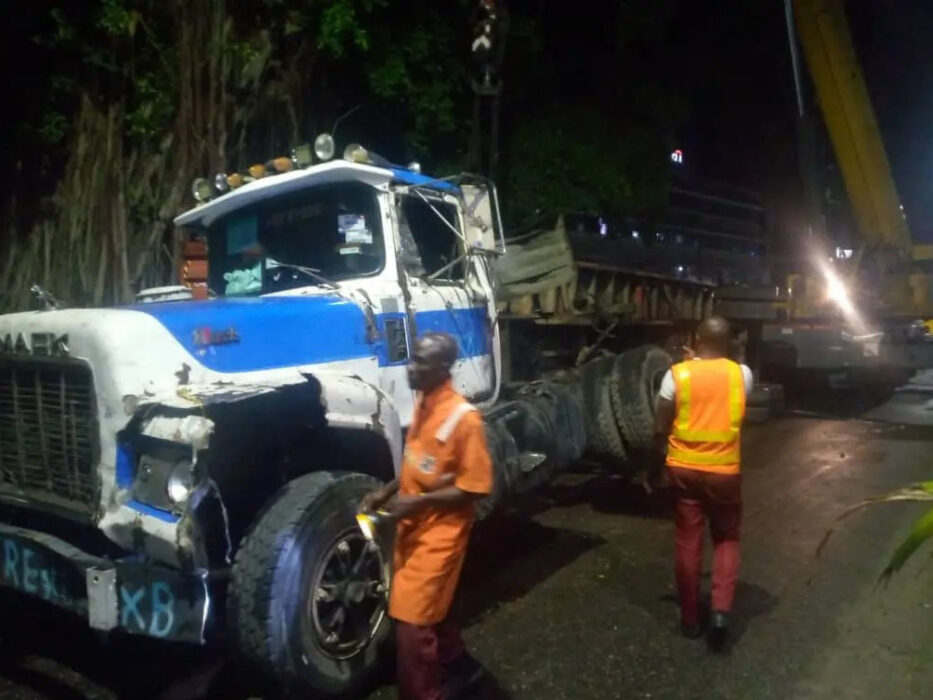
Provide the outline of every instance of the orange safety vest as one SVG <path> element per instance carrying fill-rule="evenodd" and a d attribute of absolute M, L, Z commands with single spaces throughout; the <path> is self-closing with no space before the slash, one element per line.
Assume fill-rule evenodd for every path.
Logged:
<path fill-rule="evenodd" d="M 740 429 L 745 411 L 745 389 L 741 366 L 727 358 L 684 361 L 673 366 L 672 370 L 675 386 L 675 418 L 668 442 L 667 465 L 723 474 L 738 474 L 740 467 Z"/>

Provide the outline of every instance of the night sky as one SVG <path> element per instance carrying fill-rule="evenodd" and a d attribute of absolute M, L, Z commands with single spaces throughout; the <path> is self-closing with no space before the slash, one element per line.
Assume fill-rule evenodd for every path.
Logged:
<path fill-rule="evenodd" d="M 702 73 L 691 76 L 692 114 L 688 131 L 700 172 L 706 176 L 744 183 L 763 191 L 783 225 L 792 226 L 799 216 L 800 193 L 794 149 L 795 97 L 781 0 L 683 2 L 680 56 L 709 51 L 710 55 L 701 62 Z M 933 240 L 933 39 L 933 3 L 928 0 L 847 0 L 846 5 L 854 40 L 900 194 L 914 239 Z"/>
<path fill-rule="evenodd" d="M 933 39 L 933 4 L 927 0 L 849 0 L 850 20 L 868 86 L 883 133 L 896 181 L 914 238 L 933 241 Z"/>

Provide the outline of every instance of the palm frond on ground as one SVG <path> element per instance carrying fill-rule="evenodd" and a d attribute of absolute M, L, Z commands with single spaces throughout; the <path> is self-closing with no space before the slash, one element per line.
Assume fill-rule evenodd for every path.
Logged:
<path fill-rule="evenodd" d="M 817 549 L 816 555 L 820 556 L 837 527 L 839 522 L 870 506 L 900 501 L 919 502 L 933 502 L 933 480 L 917 483 L 888 493 L 867 499 L 851 507 L 836 518 L 833 525 L 825 534 Z M 933 508 L 915 522 L 907 536 L 895 549 L 879 578 L 883 582 L 887 582 L 927 540 L 933 538 Z"/>

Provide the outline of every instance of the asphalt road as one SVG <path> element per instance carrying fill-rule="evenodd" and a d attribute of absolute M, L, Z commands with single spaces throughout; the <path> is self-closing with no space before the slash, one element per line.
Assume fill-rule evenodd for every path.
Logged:
<path fill-rule="evenodd" d="M 737 598 L 735 638 L 728 655 L 710 656 L 702 642 L 679 637 L 672 574 L 672 525 L 664 498 L 648 498 L 621 480 L 584 470 L 567 475 L 515 513 L 492 520 L 475 534 L 457 605 L 469 645 L 497 679 L 478 697 L 526 699 L 689 698 L 813 698 L 929 698 L 933 692 L 933 570 L 925 566 L 930 555 L 923 552 L 885 588 L 874 587 L 888 555 L 923 506 L 886 505 L 851 518 L 837 531 L 819 560 L 814 551 L 836 514 L 861 498 L 933 476 L 930 457 L 933 429 L 908 428 L 865 422 L 792 417 L 746 431 L 743 563 Z M 7 597 L 0 608 L 0 700 L 223 697 L 233 700 L 258 696 L 248 682 L 208 655 L 169 652 L 156 645 L 123 639 L 103 644 L 74 624 L 63 626 Z M 372 700 L 395 698 L 393 687 L 384 685 L 368 697 Z"/>

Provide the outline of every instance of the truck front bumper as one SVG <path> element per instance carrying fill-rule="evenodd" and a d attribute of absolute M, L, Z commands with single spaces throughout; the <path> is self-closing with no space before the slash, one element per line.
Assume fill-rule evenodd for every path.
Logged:
<path fill-rule="evenodd" d="M 90 555 L 62 540 L 42 532 L 0 524 L 0 585 L 44 600 L 58 607 L 85 617 L 91 628 L 108 631 L 115 630 L 173 641 L 203 643 L 211 606 L 206 571 L 183 572 L 137 558 L 114 560 Z"/>

